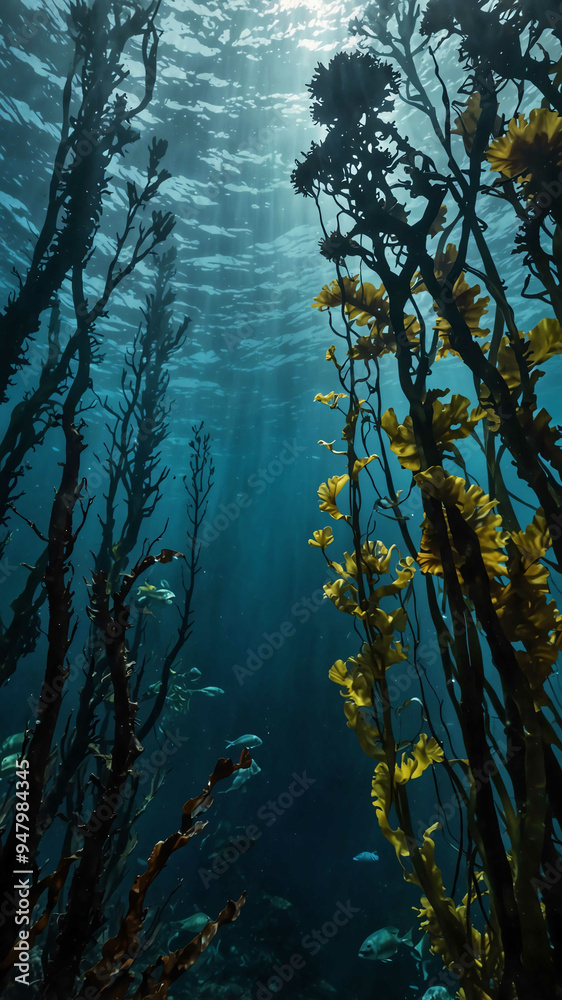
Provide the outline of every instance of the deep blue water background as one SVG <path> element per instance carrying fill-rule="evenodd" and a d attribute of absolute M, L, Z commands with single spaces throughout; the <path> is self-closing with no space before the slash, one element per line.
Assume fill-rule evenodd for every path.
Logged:
<path fill-rule="evenodd" d="M 257 824 L 261 834 L 258 843 L 206 889 L 197 870 L 207 862 L 206 847 L 195 844 L 176 855 L 158 889 L 184 881 L 174 899 L 177 913 L 200 909 L 212 914 L 246 887 L 249 900 L 237 926 L 222 932 L 243 953 L 244 939 L 260 933 L 260 902 L 265 893 L 290 900 L 303 935 L 329 921 L 340 902 L 350 902 L 358 911 L 318 958 L 323 976 L 346 1000 L 416 996 L 422 980 L 407 952 L 390 965 L 358 960 L 359 944 L 376 928 L 394 924 L 404 933 L 413 923 L 418 894 L 401 880 L 392 848 L 381 837 L 369 796 L 372 766 L 346 727 L 338 690 L 326 677 L 333 660 L 357 652 L 348 624 L 319 594 L 326 577 L 321 555 L 306 544 L 313 530 L 325 524 L 317 509 L 316 488 L 340 468 L 317 441 L 338 436 L 338 426 L 328 409 L 313 403 L 314 394 L 336 388 L 323 354 L 333 338 L 323 317 L 309 303 L 333 274 L 316 249 L 320 234 L 314 203 L 295 198 L 288 181 L 293 161 L 315 134 L 309 119 L 306 88 L 316 63 L 348 45 L 347 23 L 355 8 L 351 3 L 285 2 L 200 4 L 186 0 L 164 0 L 159 77 L 155 100 L 141 118 L 143 139 L 112 171 L 114 178 L 102 229 L 109 240 L 122 219 L 124 181 L 143 168 L 146 145 L 154 135 L 170 140 L 166 165 L 174 176 L 163 189 L 162 206 L 176 212 L 177 314 L 193 317 L 186 345 L 172 369 L 170 434 L 162 457 L 178 478 L 166 481 L 164 501 L 150 525 L 155 534 L 169 521 L 164 544 L 181 550 L 185 542 L 181 477 L 185 473 L 192 423 L 202 420 L 212 437 L 216 476 L 206 524 L 206 546 L 197 590 L 195 628 L 177 670 L 201 669 L 203 684 L 223 688 L 222 698 L 193 697 L 190 710 L 173 727 L 185 741 L 170 761 L 167 783 L 145 816 L 129 869 L 133 875 L 154 842 L 177 827 L 182 801 L 199 791 L 228 739 L 255 732 L 264 742 L 254 754 L 262 770 L 241 791 L 217 795 L 209 828 L 221 821 L 238 828 Z M 1 52 L 1 273 L 3 298 L 14 285 L 12 266 L 25 271 L 30 236 L 45 210 L 49 163 L 56 144 L 60 89 L 70 50 L 61 21 L 62 2 L 26 3 L 37 27 L 29 41 L 6 45 Z M 116 402 L 121 359 L 138 322 L 151 271 L 147 265 L 113 300 L 108 318 L 100 324 L 105 356 L 94 374 L 97 391 Z M 45 526 L 61 448 L 60 431 L 53 430 L 31 462 L 20 510 Z M 45 649 L 39 648 L 9 685 L 0 706 L 1 732 L 21 731 L 29 719 L 28 697 L 38 693 Z M 39 549 L 27 527 L 14 521 L 8 571 L 0 587 L 3 610 L 26 579 L 19 561 L 32 561 Z M 76 556 L 76 611 L 82 615 L 88 597 L 82 581 L 99 540 L 94 506 Z M 87 416 L 85 471 L 95 494 L 105 417 L 98 403 Z M 311 787 L 268 826 L 263 808 L 287 791 L 295 773 L 314 779 Z M 239 681 L 239 670 L 287 622 L 294 631 L 254 674 Z M 162 608 L 147 641 L 149 651 L 161 649 L 174 622 L 174 608 Z M 392 358 L 383 366 L 386 401 L 401 413 Z M 179 566 L 153 569 L 149 580 L 179 588 Z M 448 361 L 442 366 L 452 391 L 472 388 Z M 363 866 L 352 861 L 357 852 L 378 850 L 379 862 Z M 555 401 L 555 382 L 544 385 L 543 406 Z M 109 244 L 101 241 L 92 268 L 101 267 Z M 30 380 L 14 387 L 15 400 L 38 372 L 39 348 Z M 283 993 L 305 999 L 297 978 Z M 148 662 L 147 676 L 156 682 L 159 671 Z M 383 520 L 385 541 L 398 541 Z M 138 62 L 131 61 L 132 80 L 138 79 Z M 288 959 L 280 939 L 278 960 Z M 82 629 L 72 650 L 79 654 Z M 250 498 L 242 510 L 240 493 Z M 249 971 L 247 988 L 256 989 Z"/>

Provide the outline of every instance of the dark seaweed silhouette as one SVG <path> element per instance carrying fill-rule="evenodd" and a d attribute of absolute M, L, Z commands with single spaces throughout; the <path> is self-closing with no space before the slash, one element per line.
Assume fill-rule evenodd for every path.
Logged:
<path fill-rule="evenodd" d="M 324 228 L 321 253 L 334 263 L 344 333 L 332 328 L 346 342 L 344 363 L 336 365 L 343 392 L 349 393 L 348 440 L 360 409 L 378 435 L 382 450 L 379 353 L 395 352 L 401 391 L 408 408 L 421 471 L 441 469 L 444 456 L 433 425 L 433 408 L 439 392 L 427 388 L 440 337 L 429 330 L 415 296 L 424 287 L 447 325 L 448 340 L 496 421 L 501 444 L 496 451 L 492 435 L 486 437 L 490 495 L 499 497 L 505 525 L 519 529 L 499 463 L 506 453 L 546 519 L 558 568 L 562 570 L 562 494 L 559 432 L 545 436 L 550 417 L 535 421 L 537 399 L 528 361 L 477 207 L 477 197 L 486 190 L 523 210 L 513 182 L 504 179 L 490 192 L 481 174 L 484 154 L 503 126 L 497 115 L 498 99 L 507 81 L 531 81 L 551 104 L 560 110 L 560 90 L 552 84 L 553 64 L 536 43 L 549 24 L 543 17 L 547 5 L 495 4 L 431 0 L 420 28 L 425 36 L 415 54 L 425 50 L 434 71 L 442 116 L 420 76 L 413 49 L 420 11 L 415 2 L 370 4 L 364 17 L 351 26 L 374 51 L 336 55 L 327 67 L 319 66 L 310 85 L 313 120 L 327 127 L 327 135 L 297 162 L 291 179 L 298 194 L 314 198 L 320 211 L 324 196 L 338 207 L 338 229 L 331 234 Z M 505 764 L 521 826 L 520 872 L 516 877 L 504 843 L 504 816 L 490 781 L 477 782 L 473 791 L 475 819 L 484 841 L 479 860 L 490 895 L 489 907 L 475 880 L 472 842 L 467 851 L 469 913 L 472 892 L 488 929 L 497 920 L 501 971 L 492 986 L 483 971 L 482 988 L 500 1000 L 555 1000 L 562 981 L 562 893 L 559 879 L 544 892 L 542 913 L 536 888 L 542 870 L 560 862 L 556 825 L 562 821 L 562 769 L 551 739 L 539 726 L 550 728 L 535 701 L 535 687 L 517 662 L 518 637 L 506 631 L 493 596 L 478 534 L 459 508 L 424 489 L 423 508 L 436 540 L 453 628 L 444 619 L 431 576 L 425 576 L 429 610 L 438 638 L 438 647 L 470 766 L 477 775 L 490 759 L 493 745 L 486 700 L 491 700 L 513 750 Z M 464 93 L 478 97 L 478 112 L 463 138 L 469 167 L 459 165 L 450 139 L 452 98 L 442 78 L 435 51 L 445 31 L 459 36 Z M 560 296 L 556 274 L 561 260 L 555 236 L 552 255 L 544 250 L 561 207 L 551 200 L 548 217 L 522 228 L 519 239 L 532 274 L 543 282 L 542 300 L 550 302 L 559 320 Z M 411 862 L 444 942 L 442 951 L 457 956 L 461 945 L 449 912 L 445 912 L 412 829 L 406 785 L 392 789 L 392 802 L 408 840 Z M 466 271 L 484 280 L 496 307 L 493 345 L 488 356 L 476 340 L 457 301 L 456 282 Z M 384 342 L 374 320 L 370 337 L 356 339 L 348 317 L 355 311 L 377 316 L 362 286 L 373 274 L 383 283 L 392 337 Z M 405 134 L 393 105 L 398 95 L 422 115 L 436 143 L 418 149 Z M 388 772 L 394 774 L 395 742 L 382 679 L 372 698 Z M 348 444 L 351 515 L 357 568 L 362 565 L 363 532 L 360 487 L 352 471 L 357 457 L 352 443 Z M 514 392 L 496 365 L 498 345 L 506 331 L 519 369 L 520 385 Z M 482 997 L 470 968 L 460 975 L 464 998 Z M 370 593 L 360 571 L 356 575 L 358 611 L 369 606 Z M 406 519 L 396 518 L 412 558 L 419 556 Z M 457 215 L 448 226 L 439 223 L 441 206 L 449 197 Z M 448 263 L 445 244 L 455 225 L 461 236 Z M 496 669 L 501 696 L 495 695 L 483 646 Z M 382 465 L 390 498 L 396 496 L 386 456 Z M 365 622 L 367 644 L 376 644 L 378 630 Z M 443 229 L 437 252 L 430 250 L 429 237 Z M 538 787 L 544 795 L 541 815 L 533 802 Z M 473 245 L 483 265 L 478 270 L 472 262 Z M 459 684 L 460 699 L 453 694 L 452 678 Z M 450 771 L 456 795 L 459 785 Z"/>
<path fill-rule="evenodd" d="M 107 939 L 106 921 L 132 880 L 126 869 L 139 820 L 163 782 L 160 774 L 140 799 L 136 763 L 165 706 L 172 666 L 192 631 L 195 584 L 200 558 L 199 534 L 213 477 L 210 438 L 197 423 L 186 456 L 186 554 L 167 548 L 154 552 L 162 536 L 153 526 L 169 470 L 161 466 L 161 447 L 168 433 L 168 362 L 185 343 L 189 320 L 173 324 L 174 253 L 154 254 L 174 230 L 174 216 L 152 206 L 169 174 L 161 165 L 168 144 L 152 139 L 144 184 L 126 183 L 127 208 L 96 299 L 88 302 L 85 286 L 106 199 L 111 191 L 110 164 L 140 138 L 130 122 L 150 103 L 156 79 L 159 0 L 146 3 L 80 0 L 70 5 L 69 23 L 75 56 L 63 92 L 63 123 L 49 190 L 48 207 L 28 271 L 0 318 L 1 355 L 0 394 L 5 403 L 11 391 L 19 397 L 16 374 L 27 363 L 32 339 L 43 330 L 48 351 L 35 385 L 15 403 L 0 449 L 0 522 L 19 516 L 41 545 L 24 586 L 11 604 L 12 618 L 0 626 L 0 684 L 6 682 L 29 653 L 47 650 L 44 676 L 22 752 L 30 772 L 26 806 L 30 834 L 25 846 L 32 872 L 30 947 L 42 950 L 37 996 L 50 1000 L 82 996 L 84 970 L 88 967 L 86 999 L 166 997 L 169 986 L 195 963 L 222 925 L 237 919 L 246 896 L 231 902 L 192 940 L 144 969 L 139 941 L 146 915 L 145 895 L 171 855 L 205 827 L 198 817 L 211 806 L 213 784 L 252 763 L 246 750 L 237 764 L 221 758 L 202 793 L 184 804 L 180 829 L 154 848 L 146 872 L 132 881 L 127 912 L 116 937 Z M 105 401 L 108 437 L 99 549 L 93 554 L 88 608 L 81 606 L 74 593 L 85 568 L 75 565 L 78 541 L 96 499 L 83 476 L 83 453 L 87 446 L 87 415 L 96 391 L 93 378 L 103 350 L 104 322 L 114 291 L 154 258 L 157 264 L 154 291 L 148 295 L 139 330 L 127 356 L 122 378 L 123 402 L 116 410 Z M 129 603 L 133 589 L 151 566 L 176 560 L 185 565 L 177 631 L 162 659 L 160 689 L 142 725 L 137 729 L 137 697 L 142 694 L 147 617 Z M 59 477 L 47 525 L 24 515 L 18 490 L 28 453 L 44 442 L 53 427 L 63 432 L 65 454 L 52 471 Z M 4 834 L 0 857 L 0 898 L 11 898 L 19 839 L 13 796 L 7 795 L 0 809 Z M 63 708 L 70 673 L 69 652 L 86 618 L 90 624 L 83 657 L 83 681 L 74 715 Z M 143 97 L 131 109 L 118 89 L 126 78 L 122 60 L 130 42 L 139 45 L 144 69 Z M 11 995 L 18 930 L 11 919 L 0 926 L 0 982 L 3 995 Z M 44 875 L 44 839 L 51 829 L 59 832 L 58 859 Z M 58 293 L 67 280 L 72 294 L 72 325 L 67 335 Z"/>

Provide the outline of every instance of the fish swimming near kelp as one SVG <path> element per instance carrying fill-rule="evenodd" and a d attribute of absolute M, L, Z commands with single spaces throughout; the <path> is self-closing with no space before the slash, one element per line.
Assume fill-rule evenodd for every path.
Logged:
<path fill-rule="evenodd" d="M 429 988 L 423 995 L 422 1000 L 451 1000 L 451 996 L 447 989 L 444 986 L 438 985 Z"/>
<path fill-rule="evenodd" d="M 220 793 L 225 794 L 229 792 L 237 790 L 246 784 L 247 781 L 254 775 L 260 772 L 261 768 L 257 765 L 256 761 L 252 761 L 250 767 L 239 771 L 234 778 L 229 788 L 220 790 Z"/>
<path fill-rule="evenodd" d="M 377 852 L 367 852 L 365 851 L 360 853 L 352 859 L 355 861 L 367 863 L 375 862 L 379 860 L 379 856 Z"/>
<path fill-rule="evenodd" d="M 188 676 L 190 681 L 195 682 L 199 680 L 203 674 L 198 668 L 194 667 L 189 670 Z"/>
<path fill-rule="evenodd" d="M 424 933 L 417 945 L 413 949 L 413 956 L 417 963 L 421 965 L 424 979 L 428 978 L 427 966 L 429 965 L 432 956 L 431 947 L 431 938 L 428 933 Z M 440 1000 L 438 993 L 433 1000 Z M 447 999 L 449 996 L 447 992 Z M 439 989 L 442 987 L 436 987 Z"/>
<path fill-rule="evenodd" d="M 171 934 L 167 943 L 170 951 L 175 951 L 188 943 L 190 939 L 200 932 L 210 921 L 211 917 L 202 912 L 197 912 L 180 921 L 173 921 L 170 926 Z"/>
<path fill-rule="evenodd" d="M 225 693 L 223 689 L 219 687 L 210 686 L 205 688 L 187 689 L 185 693 L 189 696 L 195 693 L 203 694 L 209 697 L 214 697 L 222 695 Z"/>
<path fill-rule="evenodd" d="M 252 749 L 262 745 L 263 741 L 258 736 L 250 734 L 245 735 L 240 737 L 233 741 L 227 741 L 226 746 L 227 748 L 236 747 L 245 747 L 249 749 Z"/>
<path fill-rule="evenodd" d="M 0 757 L 2 757 L 17 750 L 21 750 L 22 745 L 25 734 L 25 732 L 21 732 L 13 734 L 5 739 L 2 744 L 0 750 Z"/>
<path fill-rule="evenodd" d="M 15 774 L 20 757 L 20 753 L 15 753 L 4 756 L 0 762 L 0 777 L 5 778 L 11 777 Z"/>
<path fill-rule="evenodd" d="M 161 580 L 159 589 L 147 581 L 138 587 L 136 600 L 138 605 L 148 602 L 171 604 L 176 595 L 171 590 L 166 580 Z"/>
<path fill-rule="evenodd" d="M 374 932 L 363 942 L 358 953 L 359 957 L 370 960 L 378 960 L 386 962 L 391 961 L 397 952 L 401 943 L 402 943 L 413 949 L 412 931 L 410 929 L 405 935 L 401 936 L 398 928 L 392 927 L 385 927 Z"/>

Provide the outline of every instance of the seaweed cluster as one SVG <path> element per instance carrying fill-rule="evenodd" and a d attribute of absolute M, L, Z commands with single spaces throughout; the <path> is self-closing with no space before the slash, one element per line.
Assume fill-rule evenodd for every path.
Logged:
<path fill-rule="evenodd" d="M 153 526 L 170 470 L 162 464 L 162 446 L 168 433 L 170 360 L 185 344 L 190 319 L 174 320 L 175 253 L 165 246 L 174 228 L 174 216 L 156 207 L 162 186 L 171 175 L 162 165 L 168 143 L 152 138 L 143 181 L 125 181 L 121 227 L 111 243 L 101 229 L 104 211 L 117 182 L 110 176 L 113 163 L 141 138 L 133 123 L 152 100 L 157 74 L 159 0 L 140 4 L 133 0 L 77 0 L 69 5 L 68 26 L 74 52 L 62 95 L 62 126 L 47 192 L 47 205 L 27 270 L 0 315 L 0 397 L 12 409 L 0 447 L 0 521 L 6 528 L 0 549 L 15 541 L 8 524 L 21 523 L 26 546 L 25 581 L 0 629 L 0 683 L 6 684 L 25 664 L 45 664 L 39 691 L 28 700 L 33 714 L 26 732 L 13 738 L 3 775 L 16 774 L 18 781 L 5 792 L 0 808 L 3 836 L 0 860 L 0 980 L 4 996 L 30 991 L 46 1000 L 140 998 L 164 1000 L 171 985 L 195 964 L 222 926 L 237 919 L 246 897 L 230 902 L 195 933 L 187 931 L 173 950 L 147 961 L 142 944 L 148 910 L 147 893 L 172 855 L 204 830 L 216 783 L 253 764 L 246 749 L 237 763 L 221 757 L 202 792 L 184 803 L 178 828 L 153 846 L 145 871 L 131 880 L 126 867 L 138 839 L 139 822 L 165 780 L 162 769 L 155 769 L 148 789 L 143 789 L 138 761 L 146 742 L 166 756 L 167 736 L 157 729 L 178 659 L 192 632 L 194 595 L 200 566 L 199 538 L 214 474 L 210 439 L 201 422 L 195 423 L 184 459 L 185 505 L 179 548 L 163 548 Z M 151 611 L 130 600 L 151 567 L 178 562 L 183 566 L 167 646 L 150 651 Z M 134 341 L 122 361 L 105 331 L 114 292 L 130 282 L 142 264 L 154 273 Z M 29 456 L 54 435 L 63 443 L 61 459 L 48 469 L 55 492 L 47 514 L 28 515 Z M 105 412 L 105 453 L 99 458 L 99 493 L 85 477 L 84 453 L 88 447 L 90 409 L 97 405 Z M 107 357 L 123 367 L 118 404 L 98 392 L 99 361 Z M 85 567 L 80 555 L 83 528 L 98 513 L 98 543 Z M 132 51 L 140 55 L 143 72 L 136 97 L 125 67 Z M 24 859 L 27 876 L 23 903 L 14 900 L 14 874 Z M 157 692 L 146 691 L 147 649 L 160 676 Z M 45 347 L 39 367 L 33 363 L 38 348 Z M 87 594 L 80 582 L 90 566 Z M 161 913 L 166 904 L 153 899 Z"/>
<path fill-rule="evenodd" d="M 551 590 L 562 567 L 562 432 L 540 401 L 540 378 L 562 349 L 560 198 L 561 166 L 560 17 L 541 4 L 430 1 L 422 12 L 413 0 L 370 5 L 351 27 L 361 50 L 335 56 L 327 67 L 319 67 L 310 85 L 313 117 L 327 132 L 296 165 L 292 177 L 296 192 L 316 200 L 323 229 L 320 251 L 333 265 L 336 277 L 314 298 L 314 307 L 327 313 L 334 341 L 325 354 L 336 387 L 315 397 L 340 417 L 341 441 L 321 441 L 341 468 L 319 488 L 320 508 L 334 524 L 315 531 L 309 544 L 321 551 L 333 579 L 323 587 L 327 598 L 351 621 L 359 648 L 330 668 L 330 679 L 341 687 L 347 724 L 374 765 L 372 796 L 380 831 L 394 849 L 404 879 L 419 891 L 418 922 L 443 966 L 442 980 L 462 1000 L 553 1000 L 562 996 L 561 719 L 554 681 L 562 641 L 562 616 Z M 401 715 L 413 703 L 422 707 L 415 736 L 400 739 Z M 458 738 L 433 718 L 446 700 L 458 722 Z M 398 378 L 400 404 L 388 407 L 389 386 Z M 437 806 L 426 816 L 432 773 Z M 438 860 L 439 854 L 453 881 L 447 890 Z M 333 543 L 346 542 L 344 557 L 331 556 Z M 323 219 L 336 209 L 336 228 Z M 515 262 L 505 267 L 505 243 Z M 420 801 L 417 779 L 428 786 Z M 464 390 L 450 394 L 449 379 Z"/>

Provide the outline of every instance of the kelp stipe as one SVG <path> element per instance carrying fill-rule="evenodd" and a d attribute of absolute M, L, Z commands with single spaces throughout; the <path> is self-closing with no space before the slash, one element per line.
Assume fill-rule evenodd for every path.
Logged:
<path fill-rule="evenodd" d="M 174 230 L 174 216 L 153 206 L 169 173 L 161 166 L 168 143 L 152 138 L 144 180 L 126 183 L 123 218 L 95 296 L 87 299 L 88 273 L 106 199 L 114 184 L 108 173 L 112 159 L 140 137 L 130 123 L 150 102 L 156 80 L 159 0 L 146 3 L 79 0 L 69 6 L 74 58 L 62 96 L 63 125 L 49 188 L 46 215 L 33 251 L 31 267 L 0 318 L 2 349 L 1 393 L 16 399 L 0 449 L 0 523 L 19 517 L 37 552 L 23 588 L 12 603 L 12 621 L 1 625 L 0 684 L 5 684 L 31 653 L 47 662 L 28 702 L 32 720 L 18 748 L 27 770 L 15 799 L 9 786 L 0 805 L 3 839 L 0 863 L 0 896 L 13 901 L 15 871 L 24 857 L 29 876 L 29 922 L 25 935 L 12 910 L 0 921 L 0 983 L 3 995 L 13 995 L 15 964 L 22 952 L 30 957 L 34 991 L 45 1000 L 167 997 L 169 986 L 195 963 L 222 925 L 237 919 L 246 896 L 230 902 L 191 940 L 153 962 L 138 945 L 150 903 L 164 916 L 166 903 L 146 894 L 172 854 L 204 829 L 201 815 L 211 806 L 213 785 L 253 762 L 245 749 L 238 763 L 221 757 L 201 794 L 185 802 L 179 829 L 154 846 L 145 872 L 135 878 L 125 868 L 135 847 L 139 820 L 163 784 L 164 772 L 153 774 L 149 789 L 142 790 L 136 763 L 161 716 L 175 659 L 191 634 L 200 549 L 198 538 L 214 473 L 209 434 L 196 422 L 184 456 L 185 518 L 179 550 L 159 547 L 167 522 L 154 523 L 167 473 L 159 458 L 168 428 L 167 361 L 184 344 L 188 321 L 173 322 L 174 254 L 165 250 L 156 262 L 156 281 L 124 370 L 122 409 L 107 407 L 109 426 L 101 495 L 87 485 L 83 457 L 88 445 L 88 419 L 103 342 L 104 324 L 113 293 L 146 261 L 147 266 Z M 184 568 L 170 647 L 162 653 L 160 689 L 149 708 L 143 707 L 145 674 L 141 647 L 151 619 L 139 607 L 133 629 L 132 596 L 150 568 L 180 560 Z M 53 427 L 62 432 L 62 456 L 52 462 L 53 501 L 31 521 L 20 504 L 31 451 L 48 440 Z M 132 108 L 117 90 L 127 75 L 121 62 L 131 41 L 138 44 L 144 69 L 140 99 Z M 76 564 L 83 527 L 96 512 L 100 505 L 101 535 L 86 593 L 79 587 L 90 565 Z M 49 357 L 36 368 L 29 362 L 29 347 L 44 318 Z M 106 924 L 122 897 L 130 889 L 121 925 Z M 73 680 L 81 686 L 72 709 L 63 701 Z M 115 517 L 114 501 L 129 501 L 123 523 Z M 71 301 L 58 292 L 68 276 Z"/>
<path fill-rule="evenodd" d="M 338 523 L 315 532 L 310 544 L 321 551 L 335 579 L 323 589 L 337 609 L 352 617 L 361 648 L 333 665 L 329 677 L 343 688 L 345 715 L 363 750 L 376 761 L 371 793 L 381 831 L 394 848 L 405 879 L 421 889 L 419 923 L 445 967 L 443 979 L 461 1000 L 554 1000 L 562 995 L 562 892 L 560 871 L 561 777 L 561 718 L 547 688 L 562 645 L 562 617 L 549 592 L 550 569 L 560 573 L 562 550 L 561 434 L 539 402 L 542 366 L 562 350 L 558 272 L 561 265 L 559 225 L 560 122 L 559 19 L 549 23 L 547 6 L 430 1 L 422 15 L 416 3 L 372 4 L 352 27 L 366 51 L 337 55 L 327 67 L 319 66 L 310 87 L 313 119 L 328 130 L 296 166 L 292 178 L 297 193 L 316 199 L 322 221 L 323 198 L 337 205 L 338 229 L 325 233 L 319 248 L 337 273 L 315 300 L 342 346 L 331 345 L 325 355 L 337 387 L 315 398 L 342 415 L 341 444 L 320 441 L 339 459 L 340 471 L 319 487 L 320 508 Z M 490 242 L 502 220 L 492 198 L 513 211 L 523 296 L 536 302 L 532 323 L 516 319 L 526 305 L 507 285 Z M 462 827 L 439 809 L 439 822 L 426 823 L 411 810 L 410 781 L 427 780 L 430 767 L 447 776 Z M 424 718 L 413 741 L 400 742 L 396 734 L 400 711 L 392 686 L 406 665 L 411 684 L 417 682 Z M 458 736 L 442 741 L 431 717 L 431 661 L 443 666 L 437 697 L 448 697 L 459 724 Z M 436 859 L 438 829 L 444 824 L 454 836 L 464 829 L 451 892 L 446 891 Z M 448 393 L 443 358 L 464 369 L 474 398 Z M 412 106 L 432 137 L 419 148 L 406 135 L 400 117 Z M 384 376 L 394 354 L 403 404 L 389 409 Z M 533 509 L 528 520 L 506 472 L 509 458 L 523 483 L 521 500 Z M 421 640 L 420 600 L 435 629 L 435 642 Z M 341 561 L 330 557 L 332 544 L 347 531 L 350 549 Z M 529 83 L 545 97 L 541 109 L 522 103 Z M 451 34 L 460 37 L 460 64 L 451 64 Z M 518 105 L 507 106 L 509 81 L 517 83 Z M 414 530 L 410 518 L 423 509 L 422 531 Z M 386 541 L 400 536 L 403 556 Z"/>

